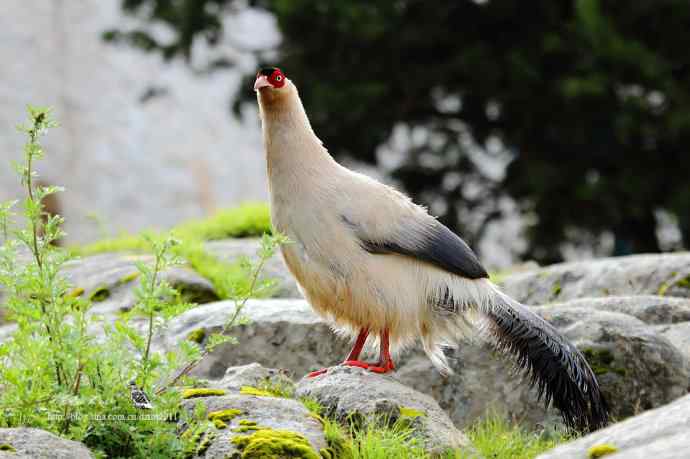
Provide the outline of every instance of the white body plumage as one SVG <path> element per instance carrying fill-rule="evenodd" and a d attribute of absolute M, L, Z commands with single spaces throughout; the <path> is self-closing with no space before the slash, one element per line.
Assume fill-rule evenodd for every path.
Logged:
<path fill-rule="evenodd" d="M 593 372 L 580 352 L 549 324 L 493 285 L 473 252 L 463 241 L 403 194 L 364 175 L 348 170 L 333 159 L 313 131 L 295 86 L 277 69 L 262 69 L 255 83 L 260 110 L 267 160 L 272 222 L 276 230 L 288 236 L 293 243 L 281 246 L 284 259 L 308 301 L 317 312 L 331 319 L 337 328 L 353 335 L 361 331 L 351 355 L 355 360 L 368 333 L 381 337 L 381 372 L 394 369 L 387 348 L 388 336 L 394 350 L 413 344 L 419 339 L 435 366 L 444 372 L 450 371 L 442 347 L 455 344 L 472 324 L 500 350 L 517 358 L 517 366 L 524 369 L 548 404 L 551 399 L 562 414 L 567 425 L 583 429 L 597 427 L 607 422 L 607 407 Z"/>

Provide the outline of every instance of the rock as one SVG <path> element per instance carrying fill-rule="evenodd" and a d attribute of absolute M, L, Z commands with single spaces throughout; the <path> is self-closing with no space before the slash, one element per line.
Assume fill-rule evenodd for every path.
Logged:
<path fill-rule="evenodd" d="M 324 407 L 326 415 L 343 422 L 352 416 L 361 416 L 365 418 L 375 418 L 379 416 L 388 416 L 391 421 L 403 416 L 410 419 L 414 434 L 422 441 L 429 453 L 440 454 L 450 449 L 458 449 L 473 450 L 468 438 L 454 426 L 452 421 L 435 400 L 402 384 L 389 376 L 375 374 L 360 368 L 344 367 L 336 367 L 329 370 L 326 374 L 311 378 L 306 377 L 298 382 L 296 396 L 301 397 L 312 397 Z"/>
<path fill-rule="evenodd" d="M 228 427 L 214 429 L 213 435 L 209 437 L 210 443 L 207 450 L 200 456 L 209 459 L 223 459 L 239 452 L 236 446 L 230 440 L 238 435 L 249 435 L 254 432 L 250 429 L 243 433 L 232 431 L 247 426 L 246 422 L 253 422 L 258 427 L 266 427 L 271 429 L 282 430 L 298 433 L 307 439 L 317 455 L 321 449 L 327 447 L 321 423 L 298 401 L 290 399 L 271 397 L 261 397 L 237 394 L 227 394 L 229 395 L 189 399 L 183 402 L 183 407 L 191 413 L 199 402 L 205 406 L 207 414 L 227 410 L 240 410 L 241 413 L 223 421 Z"/>
<path fill-rule="evenodd" d="M 43 430 L 31 428 L 0 428 L 0 458 L 15 459 L 89 459 L 94 458 L 87 447 L 80 443 L 73 441 L 64 439 Z M 3 451 L 3 445 L 9 445 L 8 451 Z M 10 446 L 16 452 L 11 452 Z"/>
<path fill-rule="evenodd" d="M 589 354 L 598 372 L 603 391 L 610 399 L 615 414 L 625 416 L 669 402 L 685 393 L 688 383 L 687 361 L 676 348 L 651 327 L 631 315 L 605 311 L 607 298 L 603 298 L 596 307 L 571 307 L 569 303 L 535 308 L 537 312 L 549 320 L 580 348 Z M 489 345 L 464 342 L 449 355 L 455 373 L 446 378 L 442 377 L 418 347 L 397 359 L 398 369 L 392 376 L 402 383 L 433 397 L 461 429 L 493 407 L 531 423 L 543 423 L 545 418 L 557 419 L 555 412 L 545 410 L 525 384 L 511 372 L 512 362 L 496 355 Z M 213 352 L 195 371 L 196 376 L 212 379 L 222 379 L 227 367 L 255 361 L 272 368 L 290 368 L 298 376 L 322 367 L 338 364 L 349 350 L 349 344 L 335 335 L 325 321 L 315 314 L 304 300 L 249 300 L 244 311 L 252 323 L 235 328 L 232 333 L 239 341 L 239 345 L 225 345 Z M 159 346 L 170 347 L 194 331 L 201 328 L 209 332 L 218 331 L 235 306 L 230 302 L 219 302 L 205 305 L 187 312 L 172 321 L 166 334 L 157 340 Z M 629 300 L 614 298 L 611 304 L 611 309 L 626 310 L 653 321 L 660 321 L 660 315 L 650 310 L 648 301 L 634 297 Z M 670 317 L 682 317 L 683 305 L 659 300 L 660 308 L 672 307 Z"/>
<path fill-rule="evenodd" d="M 604 394 L 611 406 L 612 415 L 617 418 L 627 417 L 649 409 L 664 405 L 687 393 L 688 380 L 690 369 L 683 354 L 665 338 L 637 318 L 616 312 L 600 311 L 563 305 L 559 307 L 547 306 L 535 308 L 540 315 L 559 329 L 578 346 L 585 356 L 596 374 Z"/>
<path fill-rule="evenodd" d="M 327 323 L 314 313 L 310 306 L 303 300 L 272 299 L 268 300 L 249 300 L 243 312 L 250 320 L 249 324 L 234 328 L 231 333 L 240 341 L 238 345 L 229 344 L 221 346 L 210 355 L 195 369 L 194 374 L 207 379 L 219 379 L 223 377 L 227 368 L 257 361 L 268 367 L 277 368 L 288 368 L 300 376 L 306 372 L 335 362 L 348 351 L 348 342 L 335 336 Z M 206 336 L 219 331 L 234 309 L 235 305 L 232 301 L 222 301 L 201 306 L 186 312 L 170 322 L 166 333 L 156 339 L 156 345 L 168 349 L 197 330 L 203 330 Z"/>
<path fill-rule="evenodd" d="M 134 290 L 138 285 L 138 272 L 136 262 L 151 263 L 154 259 L 149 255 L 138 255 L 123 253 L 107 253 L 70 261 L 64 268 L 64 274 L 74 288 L 73 294 L 79 294 L 91 299 L 93 303 L 92 313 L 106 315 L 113 315 L 131 309 L 135 302 Z M 184 297 L 189 301 L 201 304 L 215 301 L 219 299 L 210 282 L 192 270 L 184 267 L 174 267 L 162 273 L 161 277 L 177 288 Z"/>
<path fill-rule="evenodd" d="M 649 325 L 672 324 L 690 322 L 690 298 L 667 297 L 648 295 L 641 295 L 637 296 L 615 296 L 577 299 L 571 301 L 549 304 L 548 307 L 561 308 L 583 308 L 623 313 L 632 316 Z"/>
<path fill-rule="evenodd" d="M 557 301 L 563 301 L 587 297 L 598 297 L 616 295 L 650 295 L 690 297 L 690 252 L 669 254 L 656 254 L 636 255 L 575 262 L 552 265 L 544 268 L 507 276 L 501 282 L 504 290 L 515 299 L 528 304 L 537 305 Z"/>
<path fill-rule="evenodd" d="M 690 449 L 690 394 L 672 403 L 644 413 L 560 446 L 538 457 L 538 459 L 578 459 L 592 457 L 589 452 L 591 448 L 603 445 L 609 445 L 616 448 L 618 452 L 604 456 L 608 459 L 676 459 L 688 457 Z"/>
<path fill-rule="evenodd" d="M 294 383 L 287 375 L 287 371 L 278 369 L 266 368 L 257 363 L 252 363 L 247 365 L 231 367 L 227 369 L 223 378 L 219 381 L 214 381 L 211 386 L 215 388 L 221 388 L 230 391 L 240 391 L 243 386 L 260 387 L 267 384 L 273 386 L 286 386 L 291 389 L 294 389 Z"/>
<path fill-rule="evenodd" d="M 681 323 L 666 325 L 662 325 L 654 327 L 654 330 L 662 336 L 670 341 L 684 356 L 690 367 L 690 322 Z M 690 383 L 688 389 L 690 392 Z"/>
<path fill-rule="evenodd" d="M 295 280 L 288 270 L 281 255 L 278 253 L 267 261 L 264 267 L 261 278 L 274 280 L 276 283 L 276 291 L 272 296 L 276 298 L 303 298 Z M 241 239 L 231 239 L 207 242 L 204 247 L 211 253 L 220 259 L 226 261 L 233 261 L 241 257 L 248 257 L 253 260 L 257 259 L 257 251 L 260 246 L 260 240 L 256 238 L 245 238 Z"/>

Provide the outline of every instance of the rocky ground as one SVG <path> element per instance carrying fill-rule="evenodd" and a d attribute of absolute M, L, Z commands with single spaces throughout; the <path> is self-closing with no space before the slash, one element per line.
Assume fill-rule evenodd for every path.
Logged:
<path fill-rule="evenodd" d="M 313 313 L 279 259 L 270 263 L 268 275 L 278 279 L 277 298 L 249 301 L 245 312 L 252 322 L 233 330 L 241 345 L 220 347 L 195 369 L 197 375 L 228 391 L 224 395 L 202 398 L 210 411 L 241 410 L 208 444 L 203 457 L 226 457 L 236 445 L 228 440 L 243 426 L 257 425 L 296 432 L 316 451 L 329 448 L 320 425 L 296 400 L 241 394 L 239 389 L 277 376 L 295 379 L 297 395 L 316 399 L 336 418 L 354 411 L 366 416 L 383 413 L 399 416 L 404 412 L 425 413 L 415 417 L 415 431 L 431 451 L 468 444 L 461 430 L 492 407 L 530 425 L 558 422 L 557 414 L 536 402 L 534 393 L 510 371 L 511 365 L 480 343 L 464 342 L 450 354 L 455 374 L 443 378 L 419 349 L 398 358 L 398 371 L 390 376 L 373 375 L 360 370 L 339 368 L 317 379 L 299 379 L 308 371 L 339 363 L 350 344 L 336 337 L 324 320 Z M 617 419 L 625 421 L 565 445 L 542 457 L 586 457 L 592 447 L 615 448 L 612 457 L 677 457 L 682 448 L 690 449 L 690 400 L 686 395 L 690 386 L 690 252 L 667 255 L 643 255 L 555 265 L 503 276 L 500 284 L 508 294 L 529 305 L 573 341 L 589 360 Z M 132 305 L 136 277 L 134 263 L 140 256 L 115 254 L 90 257 L 72 265 L 68 273 L 75 286 L 95 301 L 94 311 L 108 319 Z M 204 337 L 221 327 L 233 305 L 219 300 L 208 282 L 192 271 L 180 267 L 167 273 L 168 279 L 201 305 L 175 319 L 164 335 L 157 337 L 156 346 L 164 349 L 194 334 L 203 344 Z M 256 240 L 233 241 L 209 243 L 209 248 L 226 260 L 255 251 Z M 8 435 L 35 435 L 30 429 L 0 430 L 0 445 Z M 12 330 L 12 324 L 0 325 L 0 339 Z M 21 450 L 22 442 L 13 439 L 17 454 L 39 454 Z"/>

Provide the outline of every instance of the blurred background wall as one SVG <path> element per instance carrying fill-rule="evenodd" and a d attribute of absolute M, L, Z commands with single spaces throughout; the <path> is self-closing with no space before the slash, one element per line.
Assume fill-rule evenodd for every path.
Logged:
<path fill-rule="evenodd" d="M 297 85 L 315 130 L 338 160 L 403 189 L 472 245 L 491 269 L 525 260 L 551 263 L 566 259 L 688 249 L 690 238 L 690 6 L 686 0 L 611 2 L 603 0 L 456 0 L 174 0 L 5 0 L 0 7 L 0 150 L 4 158 L 18 158 L 22 138 L 12 130 L 27 102 L 53 106 L 62 125 L 46 142 L 53 158 L 40 166 L 44 182 L 68 187 L 56 205 L 67 220 L 68 242 L 89 241 L 108 232 L 166 226 L 245 200 L 267 198 L 255 95 L 249 90 L 258 65 L 279 65 Z M 0 168 L 0 199 L 9 199 L 17 189 L 10 168 Z"/>
<path fill-rule="evenodd" d="M 52 106 L 61 127 L 52 131 L 45 143 L 50 159 L 38 164 L 43 183 L 64 185 L 67 192 L 57 195 L 59 212 L 66 217 L 67 243 L 89 241 L 101 236 L 101 232 L 135 231 L 151 227 L 164 227 L 246 200 L 266 199 L 265 168 L 257 114 L 250 110 L 244 122 L 228 115 L 228 106 L 240 83 L 240 68 L 221 74 L 196 74 L 181 62 L 166 64 L 160 56 L 144 54 L 133 48 L 111 46 L 100 38 L 106 29 L 128 23 L 116 0 L 3 0 L 0 9 L 0 202 L 17 196 L 19 184 L 9 161 L 20 159 L 24 138 L 13 129 L 25 116 L 26 104 Z M 233 31 L 245 26 L 260 31 L 265 46 L 279 39 L 270 15 L 251 14 L 233 20 Z M 256 65 L 252 56 L 238 53 L 236 58 L 252 70 Z"/>

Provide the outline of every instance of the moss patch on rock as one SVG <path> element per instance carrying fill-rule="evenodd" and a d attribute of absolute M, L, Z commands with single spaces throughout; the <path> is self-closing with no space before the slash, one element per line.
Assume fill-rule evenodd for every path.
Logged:
<path fill-rule="evenodd" d="M 612 454 L 618 452 L 618 448 L 613 445 L 609 444 L 597 444 L 599 445 L 594 445 L 588 449 L 587 456 L 590 459 L 595 459 L 603 457 L 607 455 Z"/>
<path fill-rule="evenodd" d="M 229 421 L 233 419 L 243 413 L 243 411 L 238 409 L 228 409 L 224 410 L 214 411 L 208 413 L 208 420 L 212 421 L 216 419 L 223 421 Z"/>
<path fill-rule="evenodd" d="M 201 397 L 220 396 L 225 395 L 226 393 L 225 389 L 202 388 L 193 388 L 189 389 L 185 389 L 182 393 L 182 399 L 188 399 Z"/>
<path fill-rule="evenodd" d="M 585 348 L 582 352 L 592 369 L 596 375 L 602 375 L 608 373 L 614 373 L 624 377 L 627 375 L 627 370 L 622 367 L 616 367 L 612 365 L 615 359 L 612 353 L 606 349 L 597 350 L 590 348 Z"/>
<path fill-rule="evenodd" d="M 105 287 L 99 287 L 89 296 L 89 300 L 93 303 L 106 301 L 112 295 L 109 289 Z"/>
<path fill-rule="evenodd" d="M 274 397 L 276 396 L 272 391 L 260 389 L 252 386 L 242 386 L 240 389 L 240 393 L 246 395 L 251 395 L 263 397 Z"/>
<path fill-rule="evenodd" d="M 189 341 L 194 342 L 198 344 L 202 343 L 206 336 L 206 330 L 203 328 L 199 328 L 192 331 L 188 334 L 186 339 Z"/>
<path fill-rule="evenodd" d="M 2 443 L 4 444 L 0 444 L 0 451 L 9 452 L 13 453 L 16 452 L 16 449 L 11 445 L 7 443 Z"/>
<path fill-rule="evenodd" d="M 238 435 L 231 439 L 231 442 L 236 445 L 241 452 L 241 458 L 246 459 L 274 458 L 287 458 L 320 459 L 321 457 L 312 447 L 308 440 L 302 435 L 293 431 L 281 430 L 277 430 L 265 428 L 258 430 L 250 435 Z"/>
<path fill-rule="evenodd" d="M 427 414 L 420 410 L 419 410 L 409 407 L 401 407 L 399 408 L 400 414 L 400 416 L 412 418 L 424 417 Z"/>

